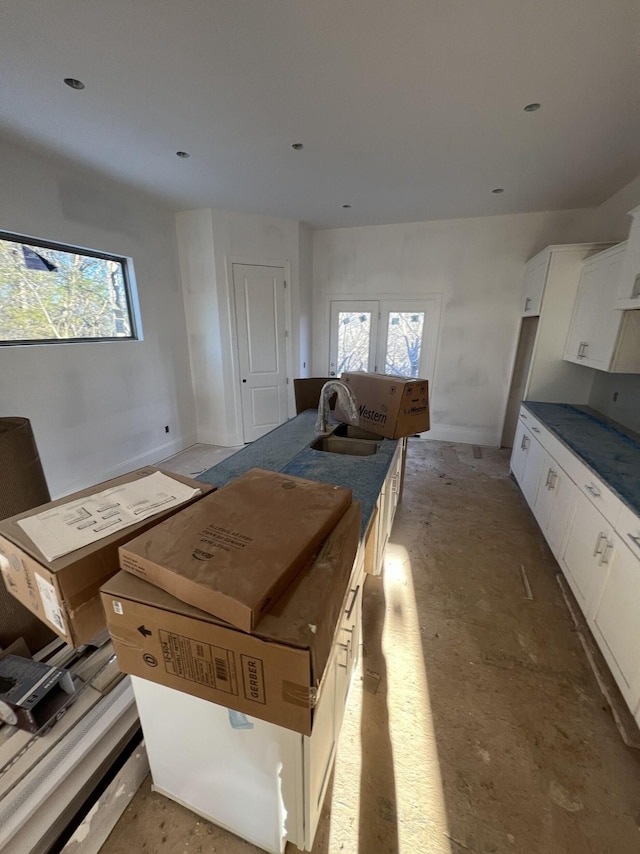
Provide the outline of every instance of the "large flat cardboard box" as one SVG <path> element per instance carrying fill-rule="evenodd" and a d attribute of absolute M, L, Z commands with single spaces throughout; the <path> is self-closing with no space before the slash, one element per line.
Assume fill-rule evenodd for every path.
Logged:
<path fill-rule="evenodd" d="M 129 482 L 135 481 L 162 470 L 148 466 L 77 492 L 65 497 L 0 521 L 0 569 L 7 590 L 69 644 L 76 647 L 88 642 L 107 627 L 99 593 L 100 586 L 110 577 L 119 571 L 118 546 L 122 543 L 181 509 L 183 505 L 166 509 L 148 518 L 49 562 L 18 523 L 20 520 Z M 212 491 L 214 487 L 170 472 L 162 473 L 201 492 L 194 500 Z"/>
<path fill-rule="evenodd" d="M 101 590 L 108 625 L 120 670 L 305 734 L 311 733 L 315 693 L 324 674 L 349 589 L 349 580 L 360 540 L 360 505 L 354 502 L 343 516 L 312 560 L 254 630 L 253 634 L 248 634 L 124 571 L 110 579 Z"/>
<path fill-rule="evenodd" d="M 152 583 L 180 599 L 248 632 L 252 631 L 264 613 L 304 566 L 351 504 L 352 494 L 350 489 L 255 468 L 229 483 L 216 492 L 120 547 L 120 563 L 122 568 Z"/>
<path fill-rule="evenodd" d="M 337 404 L 334 417 L 343 422 L 359 426 L 390 439 L 402 438 L 430 429 L 429 412 L 428 380 L 424 379 L 395 376 L 364 372 L 345 372 L 339 378 L 350 387 L 356 396 L 358 415 L 357 421 L 350 420 L 347 414 Z"/>

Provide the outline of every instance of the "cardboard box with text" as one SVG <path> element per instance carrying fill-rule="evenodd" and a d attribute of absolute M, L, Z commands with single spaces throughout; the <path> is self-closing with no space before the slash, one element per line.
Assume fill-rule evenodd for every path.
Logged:
<path fill-rule="evenodd" d="M 120 547 L 121 567 L 184 601 L 248 632 L 252 631 L 264 613 L 304 566 L 350 505 L 352 496 L 350 489 L 259 469 L 252 469 L 196 504 Z"/>
<path fill-rule="evenodd" d="M 249 635 L 127 572 L 121 572 L 106 583 L 101 590 L 109 630 L 120 670 L 308 735 L 311 731 L 315 693 L 324 674 L 349 592 L 349 581 L 360 540 L 360 505 L 356 502 L 350 506 L 313 558 Z"/>
<path fill-rule="evenodd" d="M 99 593 L 100 586 L 110 577 L 119 571 L 118 548 L 120 544 L 182 509 L 185 505 L 169 508 L 49 562 L 17 522 L 22 519 L 148 476 L 161 469 L 148 466 L 14 516 L 0 521 L 0 569 L 7 590 L 17 599 L 72 646 L 78 646 L 89 641 L 106 628 L 106 624 Z M 168 472 L 164 474 L 201 492 L 194 500 L 214 490 L 210 485 Z"/>
<path fill-rule="evenodd" d="M 338 404 L 335 411 L 335 417 L 341 421 L 359 426 L 391 440 L 430 430 L 428 382 L 426 379 L 410 378 L 364 372 L 345 372 L 339 378 L 353 390 L 357 402 L 358 418 L 357 422 L 352 422 Z"/>

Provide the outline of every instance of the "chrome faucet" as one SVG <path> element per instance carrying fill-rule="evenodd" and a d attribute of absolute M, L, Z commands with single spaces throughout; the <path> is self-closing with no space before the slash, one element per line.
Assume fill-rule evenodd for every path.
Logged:
<path fill-rule="evenodd" d="M 358 418 L 357 401 L 352 389 L 346 384 L 339 380 L 330 380 L 323 385 L 321 390 L 318 409 L 318 414 L 315 426 L 316 435 L 327 435 L 330 431 L 327 425 L 327 421 L 329 413 L 329 400 L 334 393 L 337 393 L 337 397 L 338 403 L 352 422 L 357 423 Z"/>

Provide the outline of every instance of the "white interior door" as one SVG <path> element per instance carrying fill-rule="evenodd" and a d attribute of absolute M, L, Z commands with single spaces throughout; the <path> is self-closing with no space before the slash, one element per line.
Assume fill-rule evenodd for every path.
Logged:
<path fill-rule="evenodd" d="M 233 278 L 240 378 L 244 441 L 252 442 L 287 420 L 286 318 L 285 299 L 286 295 L 284 269 L 279 267 L 238 264 L 233 264 Z"/>

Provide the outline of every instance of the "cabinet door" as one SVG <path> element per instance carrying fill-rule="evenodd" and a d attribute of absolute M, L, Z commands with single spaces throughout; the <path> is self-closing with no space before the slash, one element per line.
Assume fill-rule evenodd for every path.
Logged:
<path fill-rule="evenodd" d="M 589 617 L 593 604 L 598 598 L 604 584 L 604 574 L 600 564 L 613 532 L 611 527 L 599 512 L 581 492 L 576 497 L 575 505 L 561 562 L 568 581 L 585 615 Z"/>
<path fill-rule="evenodd" d="M 574 311 L 565 349 L 564 360 L 582 363 L 584 359 L 584 351 L 587 347 L 592 336 L 599 304 L 601 276 L 603 263 L 599 257 L 587 262 L 583 266 L 575 302 Z"/>
<path fill-rule="evenodd" d="M 609 570 L 603 592 L 593 617 L 592 630 L 619 686 L 623 695 L 632 709 L 640 696 L 640 561 L 615 534 L 609 541 L 609 546 L 604 560 L 609 562 Z"/>
<path fill-rule="evenodd" d="M 524 433 L 528 441 L 528 447 L 524 469 L 520 485 L 525 498 L 530 507 L 533 508 L 537 497 L 538 486 L 542 472 L 545 456 L 544 450 L 538 441 L 529 433 Z"/>
<path fill-rule="evenodd" d="M 511 470 L 518 483 L 522 485 L 522 480 L 526 463 L 526 460 L 531 440 L 528 430 L 522 421 L 518 421 L 510 463 Z"/>
<path fill-rule="evenodd" d="M 335 755 L 337 736 L 335 728 L 335 701 L 337 664 L 341 657 L 337 645 L 333 650 L 326 667 L 317 704 L 314 710 L 313 726 L 311 736 L 304 736 L 305 819 L 305 846 L 309 851 L 315 834 Z"/>
<path fill-rule="evenodd" d="M 534 511 L 550 548 L 556 558 L 559 559 L 567 532 L 567 526 L 576 502 L 579 491 L 575 485 L 563 470 L 552 457 L 547 456 L 542 470 L 536 503 Z"/>
<path fill-rule="evenodd" d="M 593 325 L 590 333 L 586 340 L 587 345 L 583 350 L 583 357 L 582 362 L 587 366 L 603 370 L 608 370 L 612 361 L 622 320 L 622 313 L 614 308 L 614 302 L 617 294 L 620 272 L 624 254 L 622 249 L 606 255 L 599 269 L 599 275 L 598 286 L 599 290 Z"/>
<path fill-rule="evenodd" d="M 633 212 L 633 219 L 624 255 L 618 286 L 617 298 L 615 304 L 615 309 L 635 309 L 640 308 L 640 208 Z"/>
<path fill-rule="evenodd" d="M 540 314 L 542 301 L 549 263 L 550 255 L 546 250 L 545 252 L 533 258 L 527 263 L 526 267 L 522 298 L 522 312 L 523 316 L 532 316 Z"/>

